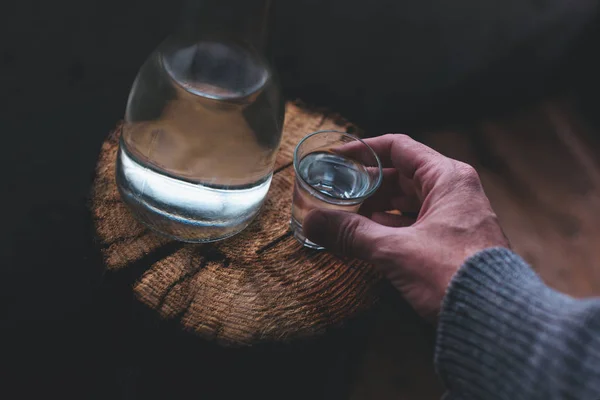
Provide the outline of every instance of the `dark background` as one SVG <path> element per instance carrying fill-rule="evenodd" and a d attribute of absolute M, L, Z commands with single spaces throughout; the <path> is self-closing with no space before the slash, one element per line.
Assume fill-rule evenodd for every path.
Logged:
<path fill-rule="evenodd" d="M 182 1 L 59 0 L 4 2 L 0 7 L 0 131 L 2 135 L 3 212 L 0 247 L 0 385 L 10 398 L 33 398 L 35 394 L 60 394 L 65 398 L 111 398 L 186 397 L 199 381 L 204 392 L 225 394 L 262 385 L 249 378 L 240 382 L 238 377 L 260 365 L 263 375 L 276 374 L 284 380 L 273 386 L 282 388 L 301 383 L 289 377 L 303 373 L 323 391 L 313 397 L 345 398 L 340 378 L 321 365 L 309 373 L 303 368 L 314 358 L 331 356 L 344 365 L 355 361 L 344 359 L 344 347 L 369 319 L 358 321 L 352 334 L 341 328 L 312 344 L 241 351 L 222 351 L 205 344 L 188 351 L 192 339 L 149 325 L 142 309 L 131 308 L 126 285 L 104 275 L 100 256 L 94 244 L 87 202 L 97 155 L 104 137 L 123 115 L 127 94 L 140 64 L 175 25 Z M 288 97 L 331 108 L 375 134 L 388 131 L 413 133 L 472 120 L 485 115 L 507 112 L 552 93 L 576 92 L 591 113 L 598 109 L 596 98 L 598 66 L 598 9 L 596 1 L 388 1 L 277 1 L 275 25 L 272 31 L 275 62 Z M 203 374 L 210 369 L 230 374 L 239 385 L 228 385 L 228 380 L 200 379 L 193 368 L 170 373 L 172 365 L 196 365 L 204 361 Z M 278 371 L 285 359 L 299 357 L 287 374 Z M 291 396 L 306 397 L 309 386 L 299 385 Z M 144 363 L 162 363 L 163 369 L 143 369 Z M 152 348 L 157 360 L 142 358 L 148 348 Z"/>

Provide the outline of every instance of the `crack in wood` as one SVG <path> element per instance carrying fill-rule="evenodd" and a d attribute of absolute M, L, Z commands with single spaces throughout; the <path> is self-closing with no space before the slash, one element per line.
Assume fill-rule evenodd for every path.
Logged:
<path fill-rule="evenodd" d="M 171 291 L 178 285 L 192 278 L 210 262 L 221 262 L 225 268 L 230 265 L 230 261 L 228 257 L 217 249 L 213 247 L 205 248 L 201 247 L 194 252 L 194 253 L 190 255 L 188 265 L 189 271 L 184 274 L 177 279 L 170 283 L 165 291 L 165 293 L 158 302 L 157 309 L 162 309 Z M 193 266 L 194 255 L 196 255 L 200 250 L 206 250 L 205 254 L 201 254 L 202 260 L 197 266 Z M 189 307 L 190 301 L 186 308 Z"/>
<path fill-rule="evenodd" d="M 293 162 L 289 162 L 281 166 L 276 169 L 275 168 L 274 174 L 276 174 L 289 167 L 293 165 Z"/>
<path fill-rule="evenodd" d="M 111 199 L 105 199 L 99 200 L 99 203 L 103 203 L 107 205 L 113 205 L 118 204 L 122 202 L 122 199 L 120 198 L 113 198 Z"/>
<path fill-rule="evenodd" d="M 117 244 L 122 244 L 126 242 L 127 241 L 139 239 L 145 235 L 150 233 L 150 230 L 148 228 L 144 228 L 141 232 L 138 233 L 133 235 L 127 236 L 118 237 L 111 241 L 106 241 L 106 242 L 102 244 L 102 249 L 107 249 L 111 246 Z"/>
<path fill-rule="evenodd" d="M 322 128 L 323 125 L 329 117 L 329 113 L 328 112 L 324 112 L 318 124 L 318 129 Z"/>
<path fill-rule="evenodd" d="M 256 254 L 261 254 L 270 249 L 274 247 L 281 242 L 290 237 L 291 237 L 292 233 L 291 231 L 287 231 L 286 233 L 282 235 L 263 246 L 257 250 L 256 249 Z"/>
<path fill-rule="evenodd" d="M 144 273 L 155 264 L 164 259 L 170 256 L 183 247 L 183 243 L 174 241 L 165 244 L 152 251 L 135 261 L 129 264 L 126 268 L 122 268 L 114 271 L 115 277 L 117 279 L 123 279 L 129 287 L 139 280 Z"/>

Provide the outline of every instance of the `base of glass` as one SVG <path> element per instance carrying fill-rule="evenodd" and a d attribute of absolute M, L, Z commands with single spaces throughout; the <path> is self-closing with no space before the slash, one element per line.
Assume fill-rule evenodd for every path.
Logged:
<path fill-rule="evenodd" d="M 294 237 L 299 243 L 306 247 L 317 250 L 324 250 L 325 248 L 307 239 L 303 232 L 302 225 L 296 220 L 292 217 L 290 221 L 290 227 Z"/>

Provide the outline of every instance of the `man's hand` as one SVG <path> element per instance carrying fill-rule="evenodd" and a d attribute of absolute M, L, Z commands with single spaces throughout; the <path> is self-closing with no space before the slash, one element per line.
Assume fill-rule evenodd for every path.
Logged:
<path fill-rule="evenodd" d="M 338 254 L 359 258 L 370 262 L 386 276 L 420 315 L 431 321 L 436 321 L 445 292 L 451 278 L 466 258 L 483 249 L 497 246 L 510 247 L 503 233 L 482 187 L 477 173 L 471 166 L 444 156 L 405 135 L 390 134 L 365 140 L 380 157 L 384 170 L 383 184 L 376 193 L 364 203 L 360 210 L 361 215 L 321 209 L 310 212 L 304 220 L 304 230 L 310 240 L 317 243 Z M 416 219 L 386 212 L 392 210 L 418 214 Z"/>

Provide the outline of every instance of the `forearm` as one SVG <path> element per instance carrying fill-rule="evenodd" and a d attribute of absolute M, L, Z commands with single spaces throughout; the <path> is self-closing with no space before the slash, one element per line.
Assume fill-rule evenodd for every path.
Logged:
<path fill-rule="evenodd" d="M 520 257 L 505 249 L 488 249 L 468 259 L 452 281 L 444 301 L 439 321 L 436 351 L 436 367 L 452 398 L 531 400 L 567 399 L 600 400 L 600 299 L 576 300 L 548 288 Z"/>

